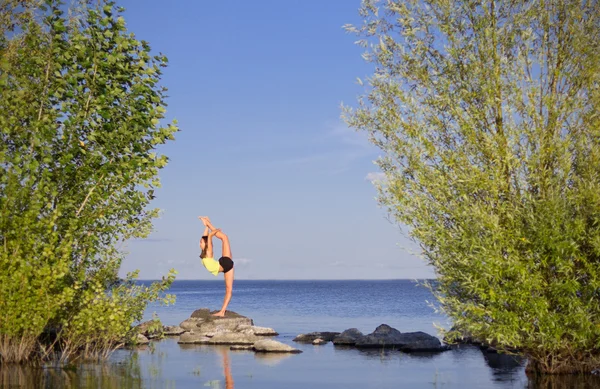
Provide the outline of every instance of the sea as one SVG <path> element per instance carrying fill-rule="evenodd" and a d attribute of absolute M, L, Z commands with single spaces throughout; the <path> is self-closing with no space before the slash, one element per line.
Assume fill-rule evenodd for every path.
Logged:
<path fill-rule="evenodd" d="M 231 351 L 229 347 L 204 345 L 179 345 L 176 338 L 167 338 L 136 349 L 122 349 L 115 352 L 106 363 L 84 364 L 60 368 L 49 366 L 0 366 L 0 388 L 82 388 L 86 389 L 177 388 L 245 389 L 306 388 L 440 388 L 449 389 L 494 388 L 498 389 L 521 388 L 583 389 L 600 387 L 600 378 L 595 376 L 532 377 L 525 374 L 526 360 L 508 355 L 489 353 L 475 346 L 460 346 L 441 353 L 405 353 L 395 350 L 361 350 L 329 344 L 318 345 L 293 343 L 293 338 L 299 334 L 317 331 L 341 331 L 355 327 L 367 335 L 381 324 L 387 324 L 403 332 L 422 331 L 438 337 L 440 328 L 450 328 L 451 322 L 435 309 L 436 301 L 423 281 L 403 280 L 344 280 L 320 281 L 235 280 L 233 298 L 228 309 L 253 319 L 255 325 L 274 328 L 280 335 L 275 339 L 302 350 L 301 354 L 256 354 L 250 351 Z M 194 310 L 201 308 L 220 309 L 224 292 L 224 281 L 174 281 L 169 293 L 176 295 L 176 304 L 168 306 L 153 304 L 146 310 L 144 320 L 157 316 L 166 325 L 176 325 L 189 317 Z"/>

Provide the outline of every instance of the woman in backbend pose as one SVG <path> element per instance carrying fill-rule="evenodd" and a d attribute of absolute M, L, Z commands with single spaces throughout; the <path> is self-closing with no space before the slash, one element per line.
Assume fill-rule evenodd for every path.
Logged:
<path fill-rule="evenodd" d="M 213 315 L 222 317 L 225 316 L 226 309 L 232 297 L 232 289 L 234 277 L 234 263 L 231 258 L 231 253 L 229 239 L 220 229 L 216 229 L 211 223 L 208 217 L 198 217 L 204 223 L 205 228 L 200 244 L 202 263 L 209 272 L 216 276 L 220 272 L 224 272 L 225 288 L 225 295 L 223 304 L 221 310 Z M 213 253 L 212 237 L 215 236 L 222 241 L 222 256 L 217 262 L 214 258 Z"/>

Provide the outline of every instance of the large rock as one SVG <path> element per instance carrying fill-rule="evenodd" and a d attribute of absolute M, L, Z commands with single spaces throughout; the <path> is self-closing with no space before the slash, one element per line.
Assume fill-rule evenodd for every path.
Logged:
<path fill-rule="evenodd" d="M 437 338 L 422 332 L 403 333 L 385 324 L 381 324 L 374 332 L 359 339 L 355 345 L 358 348 L 393 348 L 405 351 L 442 351 L 446 349 Z"/>
<path fill-rule="evenodd" d="M 351 328 L 344 331 L 338 335 L 333 338 L 333 345 L 344 345 L 351 346 L 356 344 L 358 340 L 362 338 L 364 334 L 356 328 Z"/>
<path fill-rule="evenodd" d="M 377 327 L 373 333 L 364 336 L 358 340 L 355 344 L 357 348 L 397 348 L 402 343 L 401 336 L 402 335 L 400 331 L 385 324 L 382 324 Z"/>
<path fill-rule="evenodd" d="M 166 336 L 177 336 L 182 334 L 187 331 L 182 328 L 179 326 L 163 326 L 163 334 Z"/>
<path fill-rule="evenodd" d="M 178 341 L 179 344 L 208 344 L 209 340 L 211 339 L 207 337 L 197 333 L 191 332 L 184 332 L 180 337 Z"/>
<path fill-rule="evenodd" d="M 306 334 L 300 334 L 292 340 L 301 343 L 311 343 L 315 340 L 319 338 L 323 340 L 328 342 L 333 340 L 335 336 L 339 335 L 339 332 L 313 332 Z"/>
<path fill-rule="evenodd" d="M 245 325 L 239 325 L 235 330 L 235 332 L 251 334 L 258 336 L 277 336 L 279 335 L 275 330 L 271 328 L 255 326 Z"/>
<path fill-rule="evenodd" d="M 240 333 L 228 332 L 224 332 L 217 334 L 210 339 L 208 343 L 211 344 L 234 345 L 251 345 L 255 343 L 259 338 L 254 335 Z"/>
<path fill-rule="evenodd" d="M 270 339 L 262 339 L 254 342 L 254 350 L 257 352 L 282 353 L 301 353 L 302 351 L 280 342 Z"/>
<path fill-rule="evenodd" d="M 200 309 L 193 312 L 189 320 L 196 320 L 197 322 L 194 332 L 198 332 L 208 334 L 222 332 L 234 332 L 238 326 L 245 326 L 243 325 L 251 326 L 254 324 L 252 319 L 249 318 L 232 311 L 227 311 L 224 317 L 211 316 L 218 311 L 211 311 L 206 308 Z"/>

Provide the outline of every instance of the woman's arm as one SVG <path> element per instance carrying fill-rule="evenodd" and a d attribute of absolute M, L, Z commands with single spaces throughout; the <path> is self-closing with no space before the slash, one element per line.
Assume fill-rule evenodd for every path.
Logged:
<path fill-rule="evenodd" d="M 221 229 L 213 229 L 208 235 L 207 241 L 206 254 L 206 258 L 213 258 L 213 248 L 212 239 L 214 235 L 221 231 L 219 230 Z"/>
<path fill-rule="evenodd" d="M 199 243 L 201 251 L 203 251 L 205 248 L 207 243 L 206 241 L 209 233 L 209 229 L 206 225 L 202 236 Z"/>

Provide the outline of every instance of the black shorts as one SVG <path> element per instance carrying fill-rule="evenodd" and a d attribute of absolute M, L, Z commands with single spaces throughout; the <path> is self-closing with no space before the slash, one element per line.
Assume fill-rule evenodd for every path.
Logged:
<path fill-rule="evenodd" d="M 231 258 L 227 257 L 221 257 L 218 262 L 223 269 L 223 272 L 226 273 L 232 269 L 234 267 L 234 263 Z"/>

